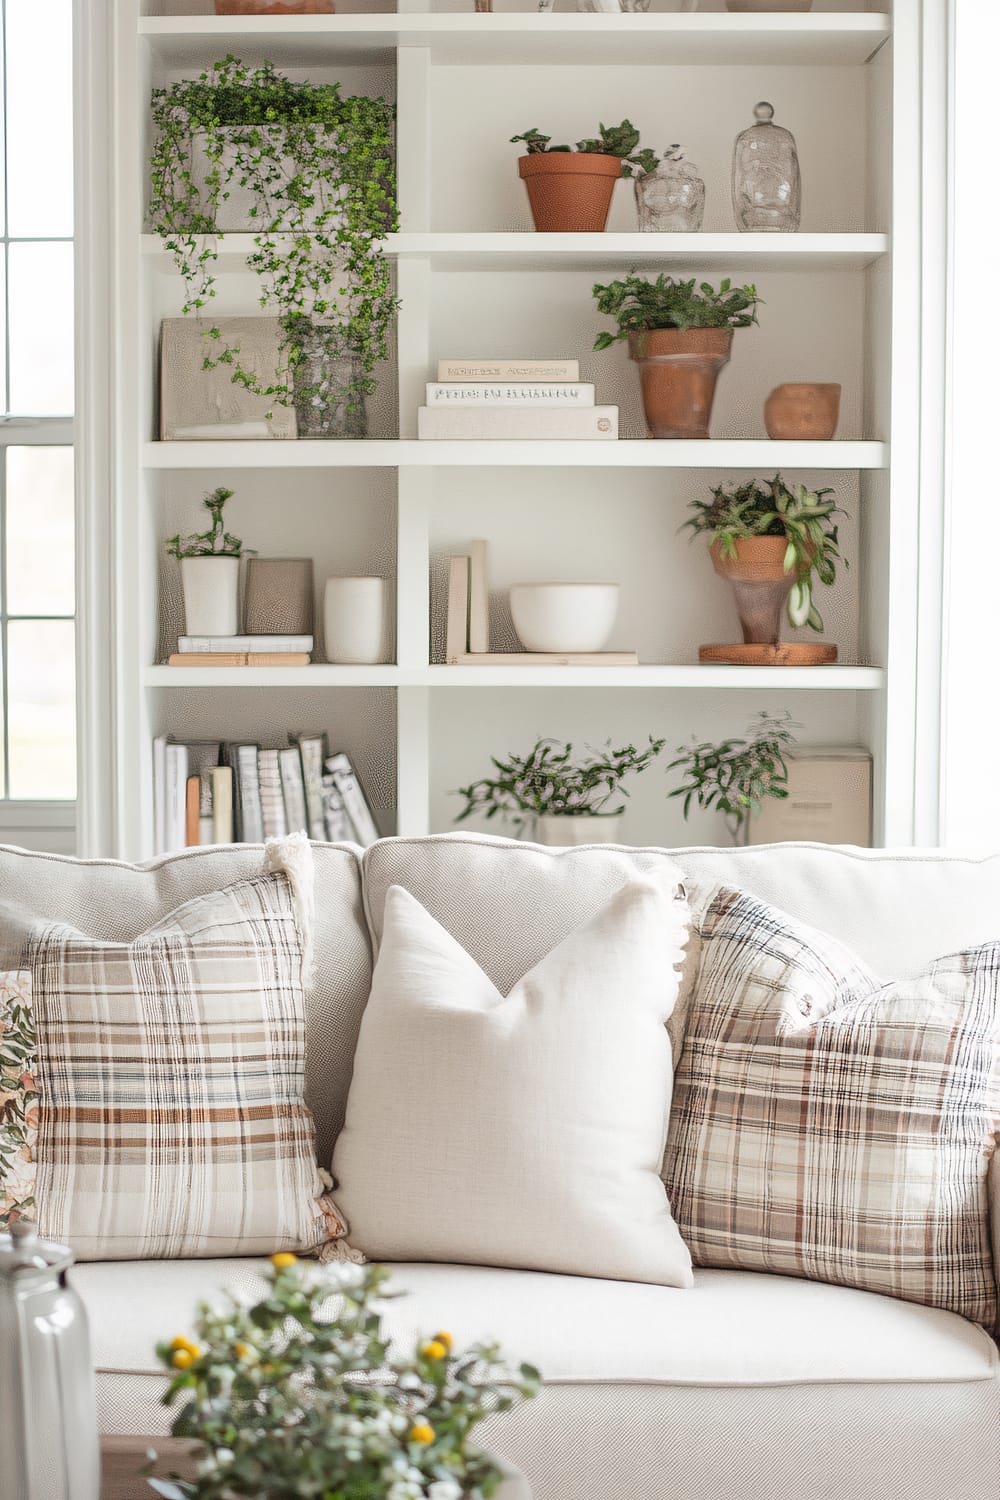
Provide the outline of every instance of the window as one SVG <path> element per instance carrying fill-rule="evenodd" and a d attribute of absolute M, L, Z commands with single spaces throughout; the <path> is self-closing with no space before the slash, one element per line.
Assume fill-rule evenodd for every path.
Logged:
<path fill-rule="evenodd" d="M 12 815 L 16 803 L 72 802 L 76 793 L 75 734 L 74 511 L 72 434 L 73 390 L 73 149 L 72 0 L 2 0 L 2 152 L 0 156 L 0 328 L 0 619 L 0 800 Z M 0 825 L 13 822 L 0 808 Z"/>

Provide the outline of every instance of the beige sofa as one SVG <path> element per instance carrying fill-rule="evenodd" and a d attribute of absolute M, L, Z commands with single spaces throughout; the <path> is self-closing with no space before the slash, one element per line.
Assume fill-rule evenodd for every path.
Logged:
<path fill-rule="evenodd" d="M 541 1397 L 500 1420 L 483 1440 L 526 1473 L 536 1500 L 802 1500 L 996 1500 L 1000 1490 L 1000 1355 L 985 1331 L 957 1316 L 880 1296 L 788 1278 L 737 1272 L 700 1271 L 693 1291 L 479 1267 L 400 1264 L 394 1281 L 411 1294 L 392 1305 L 391 1323 L 401 1331 L 447 1325 L 461 1341 L 488 1335 L 542 1367 L 546 1383 Z M 997 936 L 1000 925 L 1000 857 L 974 860 L 919 853 L 886 854 L 807 845 L 670 851 L 587 848 L 559 851 L 478 836 L 443 836 L 422 840 L 384 840 L 366 852 L 343 846 L 316 845 L 318 981 L 309 1006 L 308 1096 L 316 1117 L 321 1161 L 328 1163 L 340 1124 L 388 886 L 401 883 L 453 932 L 502 989 L 510 984 L 635 873 L 674 857 L 690 880 L 731 881 L 838 936 L 888 978 L 912 971 L 942 953 Z M 222 1285 L 252 1291 L 259 1283 L 257 1262 L 234 1260 L 82 1265 L 73 1276 L 90 1310 L 103 1432 L 133 1438 L 136 1457 L 169 1420 L 159 1400 L 165 1384 L 152 1351 L 156 1339 L 187 1326 L 196 1300 Z M 259 849 L 196 849 L 143 867 L 0 850 L 0 967 L 17 963 L 26 923 L 39 916 L 62 918 L 99 937 L 125 940 L 185 899 L 254 872 Z M 1000 1173 L 993 1164 L 994 1245 L 1000 1262 Z"/>

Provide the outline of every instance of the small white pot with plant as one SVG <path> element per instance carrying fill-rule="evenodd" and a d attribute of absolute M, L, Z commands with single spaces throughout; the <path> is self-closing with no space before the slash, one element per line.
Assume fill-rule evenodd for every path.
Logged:
<path fill-rule="evenodd" d="M 223 509 L 234 492 L 221 486 L 204 496 L 203 503 L 211 516 L 211 527 L 205 533 L 182 536 L 178 534 L 165 540 L 167 554 L 179 560 L 184 600 L 186 634 L 198 636 L 235 636 L 239 629 L 238 601 L 240 564 L 243 546 L 240 539 L 225 531 Z"/>
<path fill-rule="evenodd" d="M 558 846 L 620 842 L 624 803 L 611 807 L 617 796 L 629 796 L 624 779 L 645 770 L 662 751 L 665 741 L 650 738 L 648 748 L 639 750 L 630 745 L 615 750 L 610 745 L 574 757 L 572 743 L 541 737 L 525 756 L 509 755 L 506 759 L 492 758 L 497 774 L 458 790 L 466 803 L 456 822 L 478 813 L 489 819 L 499 816 L 513 825 L 518 836 L 530 828 L 536 841 L 545 845 Z"/>

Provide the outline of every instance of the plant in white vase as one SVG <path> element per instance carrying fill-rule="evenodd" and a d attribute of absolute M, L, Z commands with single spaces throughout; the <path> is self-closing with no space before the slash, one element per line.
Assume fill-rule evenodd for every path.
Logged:
<path fill-rule="evenodd" d="M 166 552 L 180 562 L 185 611 L 185 626 L 187 635 L 232 636 L 238 634 L 238 594 L 240 561 L 243 550 L 243 542 L 225 530 L 223 509 L 235 492 L 221 486 L 204 496 L 203 504 L 211 516 L 211 526 L 206 532 L 184 536 L 176 534 L 165 541 Z"/>
<path fill-rule="evenodd" d="M 625 778 L 643 772 L 662 751 L 665 740 L 650 737 L 648 747 L 641 750 L 631 745 L 615 749 L 610 745 L 574 756 L 572 743 L 540 737 L 526 755 L 509 755 L 504 759 L 491 757 L 497 774 L 457 790 L 467 803 L 455 822 L 481 812 L 488 820 L 498 816 L 512 823 L 519 836 L 530 824 L 538 843 L 556 846 L 619 842 L 624 804 L 609 806 L 618 795 L 629 796 Z"/>
<path fill-rule="evenodd" d="M 683 814 L 687 820 L 692 803 L 704 809 L 714 809 L 722 814 L 733 843 L 741 846 L 747 844 L 751 818 L 758 815 L 765 798 L 784 799 L 788 797 L 786 752 L 796 742 L 792 730 L 798 727 L 787 712 L 778 717 L 763 710 L 750 722 L 744 739 L 727 739 L 717 743 L 693 741 L 677 748 L 677 758 L 668 764 L 667 770 L 682 769 L 684 774 L 682 783 L 668 794 L 670 798 L 684 797 Z"/>

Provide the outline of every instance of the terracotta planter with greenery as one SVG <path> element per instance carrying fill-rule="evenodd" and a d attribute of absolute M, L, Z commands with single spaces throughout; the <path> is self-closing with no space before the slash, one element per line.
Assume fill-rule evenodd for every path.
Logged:
<path fill-rule="evenodd" d="M 631 332 L 628 339 L 630 356 L 639 366 L 642 397 L 648 436 L 652 438 L 679 439 L 707 439 L 718 376 L 731 357 L 733 330 L 729 328 L 693 328 L 685 330 L 665 328 Z"/>
<path fill-rule="evenodd" d="M 535 227 L 538 232 L 603 232 L 606 226 L 615 183 L 622 176 L 622 162 L 618 157 L 592 153 L 552 153 L 524 155 L 518 161 L 518 171 L 526 187 Z"/>
<path fill-rule="evenodd" d="M 732 585 L 745 643 L 776 644 L 780 638 L 782 618 L 788 595 L 796 579 L 795 571 L 784 572 L 784 561 L 787 545 L 784 535 L 741 538 L 734 541 L 736 557 L 725 555 L 722 541 L 717 538 L 711 543 L 710 554 L 715 572 L 729 581 Z"/>

